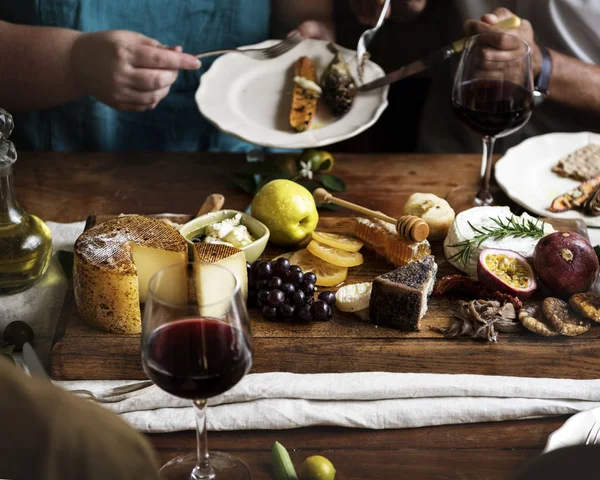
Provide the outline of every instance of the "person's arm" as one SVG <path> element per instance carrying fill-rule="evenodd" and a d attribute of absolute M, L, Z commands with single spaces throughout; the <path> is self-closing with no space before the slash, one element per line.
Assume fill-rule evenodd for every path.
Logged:
<path fill-rule="evenodd" d="M 117 109 L 139 111 L 151 109 L 168 93 L 171 84 L 175 81 L 179 69 L 197 69 L 201 64 L 193 56 L 181 53 L 180 48 L 170 49 L 162 48 L 159 42 L 134 32 L 122 31 L 109 31 L 86 33 L 61 28 L 18 25 L 0 21 L 0 102 L 1 106 L 10 111 L 35 110 L 60 105 L 85 95 L 94 96 L 100 101 Z"/>
<path fill-rule="evenodd" d="M 428 0 L 391 0 L 390 7 L 386 13 L 385 17 L 391 20 L 399 23 L 403 23 L 411 21 L 418 17 L 426 6 Z M 350 7 L 360 23 L 371 26 L 376 24 L 384 4 L 386 0 L 349 0 Z"/>
<path fill-rule="evenodd" d="M 549 94 L 548 99 L 572 108 L 592 113 L 600 113 L 600 67 L 586 63 L 553 50 L 549 50 L 552 60 L 552 71 L 549 83 Z M 469 35 L 495 30 L 494 24 L 515 15 L 507 9 L 500 8 L 495 10 L 491 14 L 487 14 L 482 17 L 481 21 L 467 20 L 464 26 L 465 32 Z M 541 52 L 534 39 L 534 31 L 529 21 L 523 19 L 519 28 L 506 32 L 519 36 L 529 44 L 531 48 L 532 67 L 534 76 L 539 74 L 541 67 Z"/>
<path fill-rule="evenodd" d="M 292 30 L 297 29 L 304 37 L 333 39 L 334 35 L 333 16 L 333 0 L 273 0 L 272 5 L 272 33 L 277 38 L 284 37 Z"/>

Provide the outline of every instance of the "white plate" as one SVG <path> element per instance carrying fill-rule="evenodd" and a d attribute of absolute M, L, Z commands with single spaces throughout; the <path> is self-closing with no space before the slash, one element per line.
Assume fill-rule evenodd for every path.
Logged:
<path fill-rule="evenodd" d="M 600 423 L 600 407 L 595 409 L 584 411 L 577 414 L 568 419 L 561 427 L 550 435 L 543 453 L 549 452 L 553 450 L 570 446 L 583 445 L 595 421 Z"/>
<path fill-rule="evenodd" d="M 600 227 L 600 217 L 587 216 L 575 209 L 560 213 L 549 212 L 548 208 L 554 198 L 576 187 L 580 182 L 567 178 L 560 177 L 550 170 L 560 158 L 577 149 L 591 143 L 600 143 L 600 134 L 587 132 L 577 133 L 554 133 L 533 137 L 510 149 L 506 153 L 495 165 L 495 178 L 508 197 L 531 212 L 548 217 L 565 218 L 580 218 L 590 227 Z"/>
<path fill-rule="evenodd" d="M 319 77 L 333 57 L 327 46 L 328 42 L 320 40 L 305 40 L 288 52 L 274 60 L 255 60 L 239 53 L 231 53 L 218 58 L 201 78 L 195 98 L 202 114 L 219 129 L 250 143 L 268 147 L 283 148 L 309 148 L 327 145 L 347 139 L 361 133 L 375 123 L 387 106 L 388 86 L 364 93 L 358 93 L 350 110 L 347 114 L 337 119 L 330 115 L 321 99 L 318 104 L 318 110 L 310 130 L 300 133 L 293 132 L 288 122 L 293 82 L 293 64 L 300 56 L 308 56 L 313 60 Z M 384 71 L 375 63 L 367 61 L 365 65 L 364 81 L 366 82 L 384 75 Z M 339 47 L 355 76 L 354 51 Z M 250 47 L 262 48 L 277 42 L 270 40 Z"/>

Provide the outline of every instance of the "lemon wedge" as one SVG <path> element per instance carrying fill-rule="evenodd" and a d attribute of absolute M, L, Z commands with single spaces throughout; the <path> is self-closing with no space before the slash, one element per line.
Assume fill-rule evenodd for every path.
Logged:
<path fill-rule="evenodd" d="M 340 267 L 353 267 L 361 265 L 364 262 L 362 254 L 355 252 L 349 252 L 326 245 L 324 245 L 314 240 L 312 240 L 307 247 L 307 250 L 315 256 L 327 262 Z"/>
<path fill-rule="evenodd" d="M 312 233 L 312 238 L 318 242 L 332 247 L 349 252 L 358 252 L 363 247 L 364 243 L 357 239 L 349 236 L 338 234 L 323 232 L 318 232 L 316 231 Z"/>
<path fill-rule="evenodd" d="M 298 265 L 304 273 L 308 272 L 312 272 L 317 276 L 316 285 L 320 286 L 331 287 L 335 286 L 346 280 L 348 272 L 347 268 L 333 265 L 318 258 L 313 255 L 306 249 L 301 249 L 293 254 L 289 259 L 291 264 Z"/>

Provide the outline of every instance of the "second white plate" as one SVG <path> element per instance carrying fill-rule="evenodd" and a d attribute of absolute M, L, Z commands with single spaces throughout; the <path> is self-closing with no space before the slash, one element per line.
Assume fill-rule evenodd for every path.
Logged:
<path fill-rule="evenodd" d="M 551 170 L 560 158 L 577 149 L 591 143 L 600 143 L 600 134 L 589 132 L 579 132 L 577 133 L 553 133 L 529 138 L 518 145 L 509 149 L 506 153 L 495 165 L 495 178 L 508 197 L 526 209 L 536 214 L 548 217 L 567 218 L 580 218 L 590 227 L 600 227 L 600 217 L 588 216 L 577 210 L 571 210 L 560 213 L 551 212 L 549 208 L 553 198 L 576 187 L 580 182 L 567 178 L 561 177 Z"/>
<path fill-rule="evenodd" d="M 310 148 L 332 144 L 352 137 L 362 132 L 375 123 L 387 106 L 388 86 L 365 93 L 358 93 L 349 112 L 340 118 L 333 118 L 321 99 L 311 130 L 299 133 L 293 132 L 288 122 L 293 84 L 293 64 L 300 56 L 309 56 L 313 61 L 319 77 L 334 56 L 327 46 L 328 42 L 320 40 L 305 40 L 289 52 L 272 60 L 255 60 L 239 53 L 230 53 L 218 58 L 202 77 L 195 98 L 201 113 L 220 130 L 253 144 L 277 148 Z M 367 61 L 365 65 L 364 82 L 369 81 L 384 75 L 384 71 L 373 62 Z M 354 51 L 339 47 L 355 76 Z M 270 40 L 250 47 L 262 48 L 277 42 Z"/>

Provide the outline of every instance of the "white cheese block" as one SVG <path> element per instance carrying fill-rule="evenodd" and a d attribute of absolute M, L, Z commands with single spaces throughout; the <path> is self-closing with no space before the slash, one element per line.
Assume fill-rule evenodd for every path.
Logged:
<path fill-rule="evenodd" d="M 244 306 L 246 302 L 248 289 L 248 281 L 246 263 L 246 258 L 244 252 L 232 246 L 219 244 L 194 243 L 194 258 L 195 286 L 200 315 L 219 318 L 227 314 L 231 306 L 230 300 L 238 282 Z M 210 265 L 217 265 L 226 269 L 210 268 Z M 235 282 L 228 272 L 232 273 L 235 277 Z M 239 304 L 235 308 L 240 308 Z"/>
<path fill-rule="evenodd" d="M 74 249 L 74 293 L 79 315 L 88 324 L 112 333 L 133 334 L 141 332 L 141 318 L 140 303 L 146 300 L 149 279 L 159 270 L 173 264 L 188 261 L 188 250 L 186 240 L 174 228 L 159 220 L 136 215 L 128 215 L 106 221 L 82 233 L 77 239 Z"/>
<path fill-rule="evenodd" d="M 511 236 L 500 240 L 487 239 L 478 246 L 474 245 L 465 265 L 457 258 L 451 258 L 463 249 L 456 245 L 465 240 L 473 238 L 476 234 L 470 225 L 478 229 L 485 227 L 494 229 L 497 225 L 491 218 L 498 218 L 506 220 L 514 216 L 518 222 L 530 220 L 534 222 L 538 220 L 525 213 L 520 216 L 515 216 L 511 212 L 509 207 L 503 206 L 492 206 L 490 207 L 475 207 L 458 214 L 450 228 L 444 242 L 444 252 L 448 262 L 474 279 L 477 279 L 477 263 L 481 251 L 487 248 L 497 248 L 515 251 L 527 258 L 531 258 L 539 239 L 531 237 L 516 238 Z M 549 223 L 544 223 L 544 231 L 545 235 L 556 231 Z"/>

